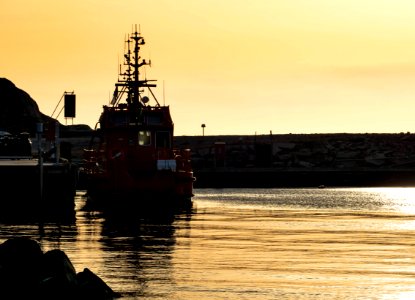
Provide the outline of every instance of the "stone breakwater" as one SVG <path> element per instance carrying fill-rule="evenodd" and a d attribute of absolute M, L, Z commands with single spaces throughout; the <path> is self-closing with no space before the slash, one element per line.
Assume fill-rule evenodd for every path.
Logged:
<path fill-rule="evenodd" d="M 197 180 L 194 187 L 297 187 L 330 186 L 410 186 L 415 184 L 415 135 L 410 133 L 388 134 L 353 134 L 342 133 L 338 134 L 293 134 L 242 136 L 220 136 L 176 137 L 176 143 L 181 147 L 187 147 L 192 149 L 192 162 Z"/>
<path fill-rule="evenodd" d="M 303 186 L 327 185 L 334 186 L 413 185 L 415 181 L 415 134 L 408 133 L 385 134 L 381 133 L 359 134 L 340 133 L 336 134 L 291 134 L 204 136 L 175 136 L 175 146 L 182 148 L 190 148 L 193 168 L 196 178 L 195 187 L 223 187 L 244 186 L 248 183 L 254 186 Z M 73 161 L 82 163 L 82 149 L 87 147 L 90 140 L 90 132 L 86 132 L 62 137 L 62 141 L 70 145 Z"/>
<path fill-rule="evenodd" d="M 36 241 L 22 237 L 16 237 L 8 240 L 0 245 L 0 299 L 89 299 L 113 299 L 119 297 L 104 281 L 87 268 L 77 274 L 70 260 L 64 252 L 57 249 L 48 251 L 43 253 L 39 245 Z"/>
<path fill-rule="evenodd" d="M 293 134 L 242 136 L 202 136 L 176 137 L 176 143 L 182 147 L 186 146 L 192 149 L 192 160 L 195 169 L 218 167 L 240 168 L 261 167 L 280 169 L 352 169 L 385 168 L 409 168 L 415 166 L 415 135 L 410 133 L 392 134 Z"/>

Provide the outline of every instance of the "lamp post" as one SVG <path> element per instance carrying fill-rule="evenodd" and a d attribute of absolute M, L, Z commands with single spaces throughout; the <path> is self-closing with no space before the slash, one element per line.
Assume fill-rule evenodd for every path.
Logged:
<path fill-rule="evenodd" d="M 207 125 L 203 124 L 201 125 L 202 129 L 202 136 L 204 136 L 204 130 L 206 126 Z"/>

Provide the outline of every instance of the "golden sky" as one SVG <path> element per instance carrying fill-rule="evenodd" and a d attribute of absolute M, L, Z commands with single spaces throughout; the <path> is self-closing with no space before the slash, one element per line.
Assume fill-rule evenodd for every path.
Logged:
<path fill-rule="evenodd" d="M 290 133 L 373 132 L 415 132 L 415 0 L 145 0 L 0 0 L 0 77 L 5 77 L 30 94 L 44 114 L 51 115 L 65 91 L 74 91 L 77 97 L 77 109 L 74 124 L 87 124 L 94 128 L 103 105 L 107 104 L 117 79 L 118 67 L 123 54 L 125 36 L 137 23 L 146 41 L 141 53 L 143 58 L 151 59 L 153 65 L 145 70 L 148 79 L 158 79 L 158 88 L 154 90 L 160 102 L 170 105 L 177 135 L 202 135 L 201 123 L 206 124 L 205 135 Z M 61 116 L 59 120 L 64 124 L 72 124 Z"/>

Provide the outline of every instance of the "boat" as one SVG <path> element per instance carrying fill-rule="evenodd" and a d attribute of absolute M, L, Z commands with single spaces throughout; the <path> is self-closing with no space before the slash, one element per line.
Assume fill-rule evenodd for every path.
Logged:
<path fill-rule="evenodd" d="M 192 200 L 194 178 L 191 162 L 191 149 L 179 149 L 174 147 L 174 127 L 169 106 L 161 105 L 157 99 L 152 89 L 156 87 L 156 80 L 149 80 L 142 76 L 142 68 L 152 62 L 140 58 L 140 51 L 145 42 L 143 36 L 136 30 L 126 37 L 125 46 L 124 62 L 119 68 L 119 72 L 112 99 L 108 105 L 104 105 L 89 146 L 84 152 L 84 160 L 82 170 L 86 179 L 86 194 L 89 202 L 99 206 L 107 207 L 115 204 L 139 206 L 150 204 L 188 202 Z"/>

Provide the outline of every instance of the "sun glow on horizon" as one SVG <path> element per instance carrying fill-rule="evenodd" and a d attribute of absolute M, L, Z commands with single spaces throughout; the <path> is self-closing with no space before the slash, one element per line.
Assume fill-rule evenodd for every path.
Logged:
<path fill-rule="evenodd" d="M 389 187 L 385 188 L 369 188 L 363 189 L 370 193 L 375 193 L 379 195 L 379 201 L 385 201 L 389 203 L 384 203 L 388 206 L 394 207 L 397 212 L 404 213 L 410 215 L 415 215 L 415 188 L 411 187 Z M 415 224 L 412 220 L 413 226 Z"/>
<path fill-rule="evenodd" d="M 0 32 L 2 39 L 0 50 L 0 76 L 8 79 L 30 94 L 45 115 L 51 112 L 64 91 L 74 91 L 77 95 L 77 116 L 73 122 L 89 124 L 92 128 L 98 119 L 102 105 L 107 104 L 117 78 L 118 65 L 123 54 L 123 39 L 137 23 L 147 43 L 143 48 L 143 55 L 152 60 L 152 67 L 146 69 L 146 76 L 159 80 L 156 96 L 162 100 L 165 91 L 165 103 L 171 107 L 177 135 L 201 135 L 200 124 L 206 123 L 206 134 L 299 133 L 360 132 L 405 132 L 414 130 L 415 90 L 415 3 L 408 0 L 369 0 L 363 1 L 293 0 L 264 0 L 243 3 L 235 0 L 224 1 L 142 1 L 126 0 L 121 2 L 105 1 L 37 1 L 18 0 L 4 2 L 0 11 Z"/>

